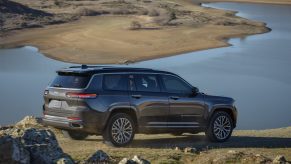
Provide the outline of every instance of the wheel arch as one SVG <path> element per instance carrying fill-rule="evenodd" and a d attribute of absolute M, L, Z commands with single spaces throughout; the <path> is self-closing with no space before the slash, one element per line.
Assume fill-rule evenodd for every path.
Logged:
<path fill-rule="evenodd" d="M 114 114 L 119 113 L 125 113 L 129 115 L 133 120 L 135 124 L 135 129 L 138 130 L 138 117 L 137 113 L 135 109 L 129 106 L 120 106 L 118 107 L 114 107 L 109 109 L 109 113 L 110 112 L 108 116 L 107 115 L 106 124 L 104 128 L 105 129 L 107 125 L 109 120 Z"/>
<path fill-rule="evenodd" d="M 214 107 L 211 111 L 209 117 L 209 121 L 214 114 L 215 113 L 221 111 L 225 112 L 229 114 L 233 121 L 233 125 L 235 129 L 237 120 L 237 114 L 236 109 L 235 107 L 227 106 L 216 106 L 218 107 Z"/>

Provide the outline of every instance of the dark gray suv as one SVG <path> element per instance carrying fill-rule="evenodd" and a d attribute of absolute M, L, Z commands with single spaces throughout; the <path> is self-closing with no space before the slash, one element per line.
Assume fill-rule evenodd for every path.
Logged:
<path fill-rule="evenodd" d="M 116 146 L 124 146 L 130 143 L 133 139 L 136 133 L 171 133 L 174 135 L 181 135 L 184 133 L 192 133 L 205 132 L 208 138 L 212 141 L 221 142 L 225 141 L 231 136 L 232 130 L 236 127 L 237 111 L 232 98 L 213 96 L 207 95 L 199 92 L 197 88 L 192 86 L 176 74 L 169 72 L 150 69 L 122 67 L 98 66 L 89 66 L 84 65 L 67 68 L 57 71 L 58 75 L 45 90 L 44 96 L 45 103 L 43 107 L 43 123 L 63 130 L 67 135 L 73 139 L 80 140 L 84 139 L 89 135 L 98 134 L 102 134 L 105 141 Z"/>

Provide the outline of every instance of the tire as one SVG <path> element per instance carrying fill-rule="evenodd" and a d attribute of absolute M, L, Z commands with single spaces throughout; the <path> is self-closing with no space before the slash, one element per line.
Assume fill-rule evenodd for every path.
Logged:
<path fill-rule="evenodd" d="M 135 124 L 131 117 L 127 114 L 123 113 L 116 113 L 110 118 L 105 129 L 103 133 L 103 138 L 106 144 L 111 145 L 109 146 L 122 147 L 128 145 L 133 140 L 135 133 Z"/>
<path fill-rule="evenodd" d="M 62 130 L 62 132 L 64 136 L 73 140 L 83 140 L 87 138 L 88 136 L 88 134 L 86 133 L 76 131 Z"/>
<path fill-rule="evenodd" d="M 214 113 L 210 120 L 210 122 L 206 131 L 206 135 L 210 141 L 215 142 L 223 142 L 227 141 L 230 137 L 232 133 L 233 129 L 233 121 L 229 114 L 223 111 L 219 111 Z"/>
<path fill-rule="evenodd" d="M 172 132 L 171 135 L 176 136 L 182 136 L 183 134 L 183 132 Z"/>

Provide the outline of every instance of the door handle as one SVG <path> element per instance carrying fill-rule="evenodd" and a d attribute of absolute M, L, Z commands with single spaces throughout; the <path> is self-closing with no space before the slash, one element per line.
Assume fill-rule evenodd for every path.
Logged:
<path fill-rule="evenodd" d="M 170 99 L 177 100 L 180 98 L 177 96 L 170 96 Z"/>
<path fill-rule="evenodd" d="M 142 97 L 141 95 L 132 95 L 132 97 L 138 99 Z"/>

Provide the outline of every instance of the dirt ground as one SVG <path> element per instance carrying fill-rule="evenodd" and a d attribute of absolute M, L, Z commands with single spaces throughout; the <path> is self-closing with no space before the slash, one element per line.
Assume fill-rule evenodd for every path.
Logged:
<path fill-rule="evenodd" d="M 222 143 L 210 143 L 203 134 L 185 134 L 182 136 L 175 136 L 168 134 L 147 135 L 141 134 L 137 134 L 132 144 L 124 148 L 114 148 L 103 143 L 101 136 L 91 136 L 87 139 L 83 141 L 73 141 L 58 135 L 58 140 L 64 151 L 70 155 L 76 160 L 84 160 L 93 153 L 98 150 L 104 150 L 112 159 L 113 163 L 118 163 L 123 157 L 132 158 L 135 154 L 154 163 L 210 163 L 215 159 L 219 159 L 225 156 L 230 151 L 235 151 L 248 154 L 261 155 L 272 159 L 279 155 L 283 155 L 287 160 L 291 161 L 291 127 L 286 128 L 263 130 L 244 130 L 234 131 L 233 137 L 228 142 Z M 186 147 L 195 147 L 200 153 L 184 153 L 182 149 Z M 242 162 L 239 158 L 237 159 L 230 159 L 234 162 Z M 177 147 L 182 150 L 175 150 L 175 147 Z"/>

